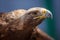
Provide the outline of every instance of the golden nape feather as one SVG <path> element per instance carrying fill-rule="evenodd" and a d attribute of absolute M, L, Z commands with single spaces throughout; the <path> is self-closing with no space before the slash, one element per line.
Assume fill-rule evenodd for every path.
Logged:
<path fill-rule="evenodd" d="M 18 10 L 10 11 L 10 12 L 3 12 L 3 13 L 0 13 L 0 40 L 53 40 L 50 36 L 43 32 L 37 27 L 39 24 L 41 24 L 44 19 L 51 17 L 51 12 L 49 10 L 47 11 L 47 9 L 45 10 L 45 8 L 35 7 L 35 8 L 30 8 L 31 9 L 25 10 L 25 9 L 18 9 Z M 48 12 L 49 11 L 49 12 Z"/>
<path fill-rule="evenodd" d="M 18 18 L 22 16 L 26 13 L 27 10 L 23 9 L 17 9 L 19 10 L 15 10 L 7 13 L 10 13 L 6 16 L 8 17 L 9 15 L 10 18 L 14 18 L 14 19 Z"/>

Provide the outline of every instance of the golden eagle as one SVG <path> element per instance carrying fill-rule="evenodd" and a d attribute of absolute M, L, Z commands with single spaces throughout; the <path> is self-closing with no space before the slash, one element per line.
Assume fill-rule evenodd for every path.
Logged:
<path fill-rule="evenodd" d="M 51 18 L 52 16 L 51 12 L 48 10 L 44 8 L 38 7 L 33 7 L 35 8 L 31 8 L 27 10 L 23 9 L 20 9 L 8 12 L 0 12 L 0 40 L 54 40 L 52 38 L 40 30 L 37 26 L 37 25 L 41 24 L 43 20 L 47 18 Z"/>

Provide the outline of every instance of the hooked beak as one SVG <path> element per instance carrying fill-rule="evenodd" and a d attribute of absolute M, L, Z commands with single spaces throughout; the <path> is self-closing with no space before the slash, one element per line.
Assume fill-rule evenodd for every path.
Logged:
<path fill-rule="evenodd" d="M 46 13 L 41 16 L 38 16 L 33 19 L 38 19 L 36 18 L 41 19 L 43 18 L 43 19 L 47 18 L 51 18 L 52 19 L 53 18 L 52 13 L 48 10 L 47 9 Z"/>
<path fill-rule="evenodd" d="M 48 9 L 47 12 L 45 15 L 48 19 L 49 18 L 53 19 L 52 11 L 51 13 Z"/>

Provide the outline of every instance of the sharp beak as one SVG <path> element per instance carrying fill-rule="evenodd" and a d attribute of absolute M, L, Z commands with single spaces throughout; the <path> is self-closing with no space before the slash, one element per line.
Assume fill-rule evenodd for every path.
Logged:
<path fill-rule="evenodd" d="M 52 14 L 48 9 L 47 12 L 45 15 L 48 19 L 49 18 L 53 19 L 53 15 Z"/>
<path fill-rule="evenodd" d="M 51 18 L 52 19 L 53 18 L 52 13 L 48 10 L 47 9 L 46 13 L 41 16 L 38 16 L 33 19 L 42 19 L 43 17 L 43 19 L 47 18 Z"/>

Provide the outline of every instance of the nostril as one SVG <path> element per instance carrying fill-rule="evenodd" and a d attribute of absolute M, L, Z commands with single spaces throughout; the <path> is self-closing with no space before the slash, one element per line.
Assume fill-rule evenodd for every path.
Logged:
<path fill-rule="evenodd" d="M 46 14 L 45 16 L 49 18 L 50 16 L 51 18 L 51 14 L 47 13 Z"/>

